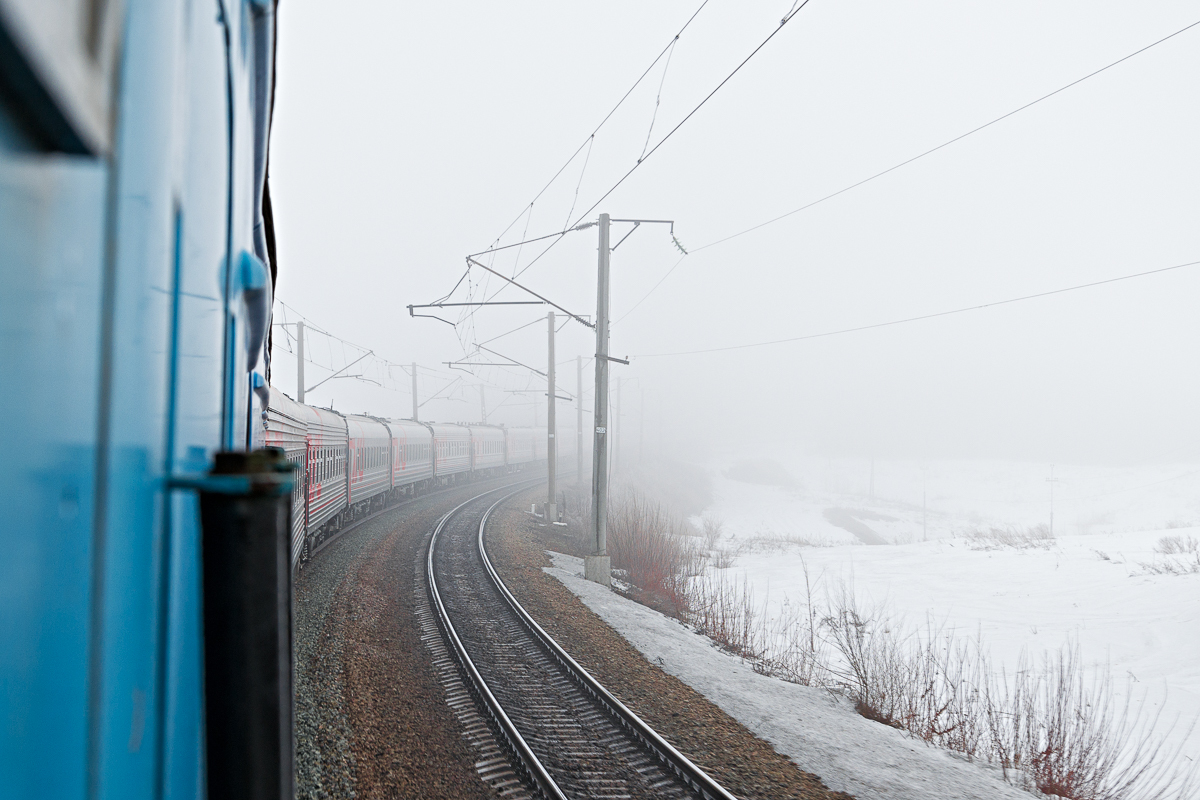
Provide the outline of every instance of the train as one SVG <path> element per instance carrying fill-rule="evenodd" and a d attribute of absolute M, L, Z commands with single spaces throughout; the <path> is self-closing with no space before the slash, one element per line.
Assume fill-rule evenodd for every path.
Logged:
<path fill-rule="evenodd" d="M 503 471 L 525 469 L 545 458 L 545 437 L 533 429 L 431 424 L 347 414 L 293 403 L 271 386 L 272 308 L 280 274 L 267 169 L 275 85 L 276 0 L 0 0 L 0 406 L 0 501 L 4 558 L 0 560 L 0 795 L 63 800 L 291 796 L 290 585 L 295 566 L 352 522 L 405 496 Z M 214 579 L 223 565 L 246 559 L 237 546 L 215 547 L 221 533 L 251 519 L 259 484 L 220 472 L 231 464 L 277 450 L 297 465 L 290 491 L 282 480 L 271 500 L 275 523 L 245 530 L 247 541 L 271 539 L 274 560 L 242 582 Z M 242 601 L 284 573 L 271 614 L 239 614 Z M 229 692 L 228 687 L 250 672 L 275 682 L 259 692 Z M 223 513 L 204 517 L 209 500 Z M 256 646 L 271 658 L 246 657 Z"/>
<path fill-rule="evenodd" d="M 0 796 L 18 798 L 147 800 L 220 796 L 214 773 L 222 765 L 212 748 L 215 690 L 212 640 L 207 629 L 201 484 L 221 454 L 248 453 L 258 447 L 269 386 L 271 311 L 278 272 L 267 169 L 275 74 L 276 0 L 0 0 L 0 416 L 3 420 L 0 496 L 4 558 L 0 560 Z"/>
<path fill-rule="evenodd" d="M 263 419 L 262 443 L 282 450 L 295 471 L 296 479 L 291 494 L 290 566 L 296 570 L 347 527 L 404 499 L 441 487 L 523 471 L 546 465 L 548 441 L 547 428 L 449 424 L 341 413 L 335 410 L 300 404 L 272 385 Z"/>

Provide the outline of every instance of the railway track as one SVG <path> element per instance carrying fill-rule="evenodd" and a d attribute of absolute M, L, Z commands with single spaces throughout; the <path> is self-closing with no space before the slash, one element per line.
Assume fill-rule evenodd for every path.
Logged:
<path fill-rule="evenodd" d="M 443 517 L 431 535 L 425 568 L 429 602 L 447 648 L 476 707 L 504 751 L 515 779 L 493 784 L 502 796 L 536 795 L 551 800 L 583 798 L 704 798 L 708 800 L 733 800 L 733 796 L 671 746 L 580 667 L 523 609 L 501 580 L 487 556 L 484 537 L 491 511 L 521 490 L 504 487 L 475 496 Z"/>

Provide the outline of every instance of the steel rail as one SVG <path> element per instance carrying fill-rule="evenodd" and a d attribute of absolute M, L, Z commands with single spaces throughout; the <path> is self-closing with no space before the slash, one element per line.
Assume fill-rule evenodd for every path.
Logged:
<path fill-rule="evenodd" d="M 484 514 L 479 525 L 478 550 L 488 574 L 519 620 L 542 646 L 566 671 L 577 684 L 603 706 L 615 720 L 636 738 L 685 783 L 707 800 L 737 800 L 733 795 L 671 745 L 631 710 L 623 704 L 571 657 L 529 614 L 509 590 L 488 557 L 484 541 L 486 525 L 493 511 L 503 502 L 519 492 L 513 492 L 493 503 Z M 429 564 L 432 571 L 432 545 Z"/>
<path fill-rule="evenodd" d="M 438 623 L 468 677 L 468 687 L 480 702 L 497 727 L 503 745 L 514 759 L 515 766 L 524 773 L 536 792 L 547 800 L 568 800 L 565 795 L 512 722 L 478 670 L 454 628 L 439 593 L 434 568 L 434 553 L 438 537 L 452 517 L 466 506 L 486 496 L 510 487 L 506 486 L 484 492 L 462 503 L 442 517 L 431 536 L 426 565 L 429 595 L 435 609 Z M 490 507 L 484 517 L 501 502 L 527 488 L 523 487 L 504 496 Z"/>

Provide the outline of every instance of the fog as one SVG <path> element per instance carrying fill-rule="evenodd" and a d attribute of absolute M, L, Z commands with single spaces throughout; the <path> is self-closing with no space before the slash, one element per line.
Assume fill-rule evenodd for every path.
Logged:
<path fill-rule="evenodd" d="M 457 326 L 409 316 L 406 306 L 442 299 L 464 275 L 466 254 L 559 231 L 583 215 L 674 220 L 674 233 L 691 254 L 681 257 L 664 225 L 642 225 L 612 256 L 612 355 L 633 359 L 610 370 L 621 382 L 625 442 L 700 457 L 728 449 L 853 458 L 993 458 L 1066 463 L 1137 463 L 1200 457 L 1199 266 L 905 324 L 766 346 L 691 355 L 663 355 L 807 336 L 987 304 L 1200 260 L 1200 106 L 1200 27 L 1193 28 L 1000 122 L 856 188 L 745 235 L 721 240 L 844 189 L 1043 97 L 1200 19 L 1200 2 L 810 3 L 601 203 L 588 210 L 777 28 L 791 2 L 709 3 L 594 137 L 591 133 L 694 12 L 700 2 L 340 4 L 287 0 L 280 6 L 279 72 L 270 168 L 279 246 L 278 322 L 306 320 L 377 355 L 312 391 L 307 402 L 391 416 L 411 415 L 408 377 L 394 364 L 420 363 L 422 378 L 423 419 L 478 420 L 481 382 L 491 421 L 525 425 L 545 418 L 539 377 L 518 366 L 451 370 L 480 344 L 528 322 L 530 326 L 485 345 L 512 359 L 545 370 L 547 307 L 503 306 L 440 311 Z M 502 251 L 484 262 L 524 283 L 577 315 L 595 315 L 596 228 L 570 233 L 530 266 L 551 240 Z M 575 356 L 595 353 L 593 332 L 571 321 L 558 333 L 559 387 L 575 394 Z M 335 340 L 312 336 L 309 386 L 363 354 Z M 273 379 L 294 395 L 295 361 L 282 328 L 276 328 Z M 475 267 L 450 301 L 482 300 L 503 284 Z M 575 407 L 562 403 L 559 423 L 571 430 Z M 510 287 L 497 300 L 532 299 Z M 614 224 L 614 243 L 631 227 Z"/>

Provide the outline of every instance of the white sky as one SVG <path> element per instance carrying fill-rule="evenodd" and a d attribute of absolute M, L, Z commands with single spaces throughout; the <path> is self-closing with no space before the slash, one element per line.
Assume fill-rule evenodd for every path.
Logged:
<path fill-rule="evenodd" d="M 416 3 L 285 0 L 280 9 L 279 76 L 271 166 L 281 265 L 279 297 L 319 326 L 396 362 L 438 366 L 470 346 L 546 313 L 538 306 L 483 309 L 460 328 L 408 317 L 405 305 L 438 299 L 460 279 L 466 254 L 485 249 L 513 221 L 694 12 L 700 1 L 577 3 Z M 663 227 L 644 226 L 612 256 L 612 353 L 635 355 L 709 348 L 815 333 L 995 301 L 1200 259 L 1200 25 L 1051 99 L 885 177 L 746 236 L 694 253 L 631 315 L 623 317 L 680 258 Z M 1066 462 L 1200 457 L 1200 271 L 1200 267 L 909 325 L 731 353 L 637 360 L 612 372 L 626 379 L 626 424 L 636 426 L 643 390 L 649 435 L 833 455 L 996 457 Z M 737 75 L 597 209 L 618 217 L 672 218 L 683 245 L 694 249 L 806 204 L 955 137 L 1200 20 L 1200 2 L 844 2 L 813 0 Z M 661 61 L 594 140 L 585 173 L 577 159 L 506 235 L 505 242 L 562 229 L 579 184 L 576 218 L 638 161 L 663 86 L 650 144 L 657 142 L 773 30 L 793 3 L 710 1 L 675 45 L 664 81 Z M 595 229 L 569 235 L 523 276 L 533 288 L 580 314 L 595 314 Z M 356 380 L 331 380 L 307 399 L 343 409 L 406 417 L 411 407 L 405 375 L 395 369 L 387 390 Z M 502 393 L 530 385 L 527 371 L 480 371 L 496 421 L 530 424 L 534 396 Z M 488 346 L 544 369 L 545 321 Z M 478 419 L 477 389 L 423 407 L 430 419 Z M 594 353 L 591 333 L 572 323 L 558 337 L 558 359 Z M 312 358 L 340 368 L 359 353 L 313 338 Z M 277 333 L 275 382 L 293 394 L 295 368 Z M 537 245 L 495 259 L 503 272 L 530 263 Z M 563 365 L 559 385 L 574 393 L 574 365 Z M 329 373 L 310 365 L 309 385 Z M 511 289 L 497 299 L 526 299 Z"/>

